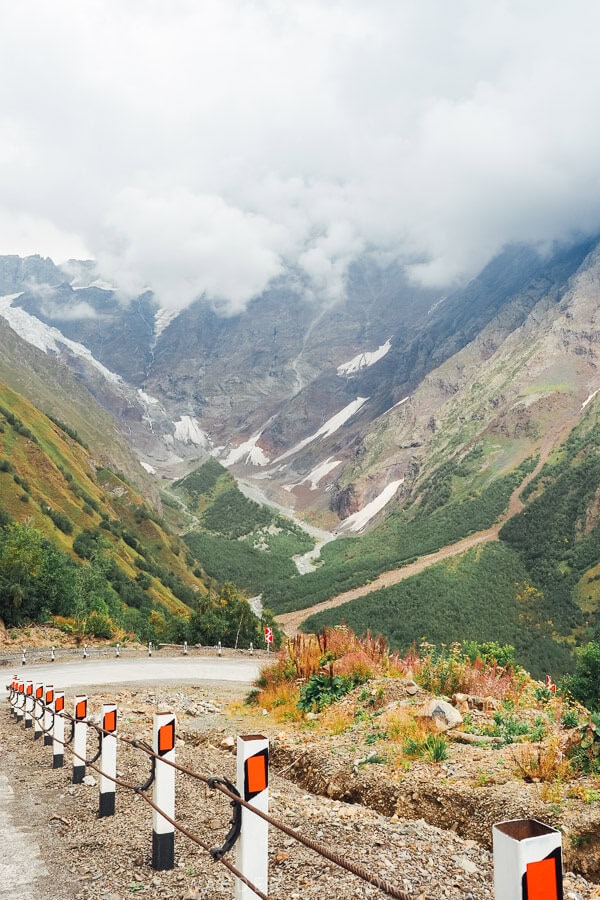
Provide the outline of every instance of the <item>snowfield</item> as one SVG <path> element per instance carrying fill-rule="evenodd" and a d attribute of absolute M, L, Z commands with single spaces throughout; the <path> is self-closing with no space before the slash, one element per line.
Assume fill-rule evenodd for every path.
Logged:
<path fill-rule="evenodd" d="M 339 465 L 341 464 L 342 460 L 335 460 L 330 457 L 317 466 L 302 479 L 295 483 L 283 486 L 286 491 L 291 492 L 294 488 L 302 485 L 308 483 L 310 490 L 316 490 L 320 481 L 324 478 Z"/>
<path fill-rule="evenodd" d="M 392 482 L 385 487 L 382 492 L 362 509 L 348 517 L 339 525 L 337 531 L 340 532 L 344 531 L 357 532 L 364 528 L 369 521 L 393 498 L 404 479 L 403 478 Z"/>
<path fill-rule="evenodd" d="M 207 448 L 209 444 L 208 438 L 199 425 L 197 420 L 193 416 L 186 415 L 182 416 L 175 424 L 174 439 L 186 444 L 192 444 L 203 448 Z"/>
<path fill-rule="evenodd" d="M 324 423 L 319 430 L 312 435 L 304 439 L 289 450 L 285 452 L 275 459 L 274 462 L 279 462 L 295 454 L 309 444 L 323 437 L 327 437 L 333 434 L 360 409 L 369 398 L 363 398 L 359 397 L 350 403 L 339 412 Z"/>
<path fill-rule="evenodd" d="M 240 462 L 256 466 L 265 466 L 269 464 L 270 460 L 261 448 L 256 445 L 262 434 L 262 431 L 257 434 L 235 448 L 231 449 L 225 458 L 220 461 L 226 468 Z"/>
<path fill-rule="evenodd" d="M 75 355 L 85 360 L 102 374 L 109 381 L 116 384 L 122 384 L 121 377 L 112 372 L 99 362 L 84 345 L 66 338 L 57 328 L 45 324 L 19 307 L 13 308 L 11 304 L 20 294 L 0 296 L 0 314 L 17 334 L 28 343 L 46 353 L 60 355 L 62 347 L 68 349 Z"/>
<path fill-rule="evenodd" d="M 371 366 L 385 356 L 391 348 L 391 339 L 389 339 L 375 351 L 365 351 L 357 355 L 350 361 L 338 366 L 337 373 L 340 377 L 356 373 Z"/>

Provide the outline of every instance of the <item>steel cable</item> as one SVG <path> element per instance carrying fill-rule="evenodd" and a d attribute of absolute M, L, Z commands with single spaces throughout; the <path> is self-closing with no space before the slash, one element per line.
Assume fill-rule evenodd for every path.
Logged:
<path fill-rule="evenodd" d="M 361 865 L 350 862 L 319 842 L 303 836 L 299 832 L 253 806 L 245 800 L 229 791 L 225 786 L 218 783 L 210 783 L 211 779 L 175 762 L 165 759 L 157 754 L 142 740 L 128 738 L 111 732 L 105 732 L 99 725 L 87 720 L 82 720 L 100 734 L 111 734 L 121 741 L 170 766 L 181 773 L 200 781 L 210 787 L 217 789 L 231 800 L 252 812 L 272 826 L 338 866 L 397 900 L 413 900 L 413 896 L 379 877 L 370 873 Z M 172 825 L 192 840 L 196 839 L 185 829 L 167 816 L 142 792 L 134 787 L 105 776 L 128 789 L 134 790 L 141 796 Z M 234 870 L 226 859 L 220 859 L 222 863 L 233 872 Z M 56 714 L 72 720 L 70 714 L 64 712 Z M 211 850 L 198 838 L 196 842 L 205 849 Z M 245 877 L 235 871 L 236 876 L 246 883 Z M 255 887 L 249 885 L 261 897 L 265 897 Z M 89 766 L 99 772 L 97 766 Z M 74 755 L 79 755 L 69 748 Z"/>
<path fill-rule="evenodd" d="M 211 847 L 199 837 L 178 823 L 160 808 L 143 790 L 144 785 L 133 785 L 120 778 L 107 774 L 97 766 L 76 752 L 67 742 L 54 738 L 60 744 L 68 749 L 73 756 L 82 761 L 95 772 L 121 788 L 131 791 L 139 796 L 176 829 L 186 837 L 210 854 Z M 228 860 L 223 858 L 215 860 L 225 866 L 232 874 L 246 885 L 262 900 L 270 900 L 267 896 Z M 135 749 L 141 749 L 148 753 L 150 748 L 142 742 Z M 108 734 L 119 737 L 112 732 L 107 732 L 97 726 L 93 725 L 99 733 Z M 125 742 L 133 745 L 132 741 L 120 737 Z M 63 718 L 73 718 L 67 715 Z M 62 716 L 62 712 L 55 715 Z M 155 755 L 152 751 L 151 755 Z"/>

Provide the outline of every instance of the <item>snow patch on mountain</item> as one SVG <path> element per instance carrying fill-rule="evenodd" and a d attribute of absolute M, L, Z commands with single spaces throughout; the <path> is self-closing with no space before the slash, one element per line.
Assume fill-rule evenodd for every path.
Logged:
<path fill-rule="evenodd" d="M 330 436 L 334 433 L 348 421 L 363 405 L 369 398 L 358 397 L 324 423 L 318 431 L 304 439 L 289 450 L 280 455 L 274 462 L 278 462 L 287 458 L 298 452 L 309 444 L 321 438 Z"/>
<path fill-rule="evenodd" d="M 588 397 L 583 403 L 581 407 L 581 411 L 583 411 L 587 406 L 595 397 L 599 392 L 600 388 L 599 388 L 588 396 Z"/>
<path fill-rule="evenodd" d="M 371 366 L 385 356 L 391 348 L 391 339 L 389 339 L 375 351 L 365 351 L 357 355 L 350 361 L 340 365 L 337 369 L 337 374 L 341 376 L 353 374 Z"/>
<path fill-rule="evenodd" d="M 139 461 L 141 462 L 141 466 L 145 469 L 147 473 L 154 475 L 154 473 L 155 475 L 157 470 L 151 465 L 143 461 Z"/>
<path fill-rule="evenodd" d="M 320 481 L 336 467 L 341 464 L 341 460 L 335 460 L 330 457 L 318 465 L 301 480 L 293 484 L 283 486 L 286 491 L 291 492 L 294 488 L 302 485 L 308 482 L 310 490 L 316 490 Z"/>
<path fill-rule="evenodd" d="M 225 458 L 220 461 L 226 468 L 240 462 L 251 465 L 258 466 L 265 466 L 269 464 L 270 460 L 261 448 L 256 445 L 262 434 L 262 431 L 250 438 L 235 448 L 231 449 Z"/>
<path fill-rule="evenodd" d="M 174 438 L 179 441 L 186 444 L 192 444 L 200 447 L 207 448 L 209 444 L 208 438 L 202 430 L 194 417 L 187 415 L 180 418 L 175 424 Z"/>
<path fill-rule="evenodd" d="M 410 396 L 406 396 L 395 404 L 394 405 L 391 409 L 394 409 L 402 405 L 408 401 Z"/>
<path fill-rule="evenodd" d="M 340 532 L 344 531 L 357 532 L 364 528 L 369 521 L 393 498 L 404 479 L 403 478 L 392 482 L 385 487 L 381 493 L 363 508 L 345 519 L 338 527 L 337 531 Z"/>
<path fill-rule="evenodd" d="M 160 401 L 156 398 L 148 394 L 141 389 L 138 389 L 138 395 L 141 401 L 145 404 L 149 406 L 160 405 Z"/>
<path fill-rule="evenodd" d="M 116 384 L 123 384 L 121 377 L 109 370 L 98 361 L 84 345 L 66 338 L 57 328 L 45 324 L 35 317 L 19 307 L 12 307 L 12 301 L 21 294 L 0 296 L 0 314 L 17 334 L 28 343 L 46 353 L 61 354 L 62 349 L 68 349 L 75 355 L 85 360 L 102 374 L 109 381 Z"/>
<path fill-rule="evenodd" d="M 155 314 L 154 319 L 154 339 L 157 340 L 162 333 L 179 314 L 180 310 L 169 310 L 161 307 Z"/>

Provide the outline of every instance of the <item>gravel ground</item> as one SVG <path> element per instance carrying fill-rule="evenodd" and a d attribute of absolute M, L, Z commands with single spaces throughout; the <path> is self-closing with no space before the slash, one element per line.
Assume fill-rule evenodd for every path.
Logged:
<path fill-rule="evenodd" d="M 41 900 L 51 893 L 55 900 L 122 900 L 139 895 L 165 900 L 216 900 L 233 897 L 233 878 L 223 866 L 213 862 L 205 851 L 181 835 L 176 836 L 176 866 L 173 871 L 156 873 L 151 870 L 151 808 L 136 794 L 117 788 L 116 816 L 97 819 L 98 785 L 72 785 L 68 753 L 64 769 L 52 769 L 51 750 L 14 722 L 7 705 L 1 709 L 0 774 L 6 775 L 16 794 L 11 812 L 15 824 L 26 829 L 31 842 L 39 847 L 50 875 L 24 895 L 3 883 L 0 896 Z M 385 817 L 367 809 L 312 795 L 271 771 L 270 813 L 278 819 L 400 888 L 423 900 L 486 900 L 493 897 L 491 854 L 476 843 L 419 821 Z M 177 761 L 200 773 L 235 779 L 235 757 L 222 745 L 223 728 L 235 735 L 237 718 L 221 714 L 222 707 L 247 691 L 247 685 L 218 684 L 208 687 L 122 687 L 116 699 L 120 709 L 119 732 L 124 736 L 150 738 L 151 713 L 156 707 L 173 709 L 178 715 Z M 274 900 L 326 897 L 344 900 L 385 896 L 382 892 L 335 866 L 277 830 L 269 828 L 270 897 Z M 221 844 L 229 826 L 231 811 L 227 798 L 178 772 L 176 820 L 212 846 Z M 120 742 L 117 765 L 119 777 L 133 784 L 144 781 L 149 773 L 147 756 Z M 600 888 L 569 874 L 565 880 L 565 897 L 571 900 L 600 899 Z M 98 709 L 102 698 L 97 696 L 89 705 Z M 15 860 L 15 873 L 27 860 Z"/>

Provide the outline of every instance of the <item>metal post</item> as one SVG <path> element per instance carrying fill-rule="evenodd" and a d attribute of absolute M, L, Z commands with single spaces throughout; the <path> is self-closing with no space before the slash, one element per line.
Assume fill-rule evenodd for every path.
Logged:
<path fill-rule="evenodd" d="M 54 715 L 54 722 L 52 731 L 53 735 L 53 768 L 61 768 L 64 764 L 64 746 L 65 722 L 63 714 L 65 703 L 65 698 L 64 691 L 56 691 L 54 697 L 53 705 Z"/>
<path fill-rule="evenodd" d="M 498 823 L 492 828 L 494 867 L 494 897 L 498 900 L 513 900 L 518 897 L 539 898 L 545 900 L 563 900 L 561 832 L 534 819 L 522 819 Z"/>
<path fill-rule="evenodd" d="M 54 662 L 55 660 L 55 649 L 53 645 L 51 648 L 51 662 Z"/>
<path fill-rule="evenodd" d="M 237 786 L 241 797 L 263 812 L 268 813 L 268 739 L 261 735 L 237 736 Z M 268 895 L 268 824 L 249 810 L 242 806 L 242 822 L 240 838 L 237 844 L 236 867 L 258 888 Z M 257 897 L 256 893 L 237 878 L 235 884 L 235 900 L 249 900 Z"/>
<path fill-rule="evenodd" d="M 84 644 L 83 651 L 83 658 L 86 659 L 88 654 L 87 653 L 87 646 L 88 645 Z"/>
<path fill-rule="evenodd" d="M 31 728 L 33 723 L 32 715 L 33 709 L 33 683 L 29 681 L 25 685 L 24 708 L 24 724 L 26 728 Z"/>
<path fill-rule="evenodd" d="M 152 649 L 153 649 L 151 640 L 148 643 L 148 656 L 151 657 L 152 655 Z"/>
<path fill-rule="evenodd" d="M 161 758 L 155 760 L 155 775 L 153 783 L 153 802 L 167 815 L 173 820 L 175 816 L 175 769 L 166 762 L 175 762 L 175 733 L 176 719 L 172 712 L 154 714 L 153 726 L 153 749 Z M 174 868 L 174 826 L 154 809 L 153 817 L 152 867 L 156 870 L 169 870 Z"/>
<path fill-rule="evenodd" d="M 251 641 L 250 646 L 250 655 L 253 655 L 253 644 Z"/>
<path fill-rule="evenodd" d="M 46 685 L 44 698 L 45 710 L 43 718 L 44 740 L 44 746 L 48 746 L 52 745 L 52 735 L 50 731 L 52 720 L 51 705 L 54 699 L 54 694 L 53 685 Z"/>
<path fill-rule="evenodd" d="M 104 774 L 100 776 L 100 786 L 99 817 L 112 816 L 115 811 L 115 798 L 116 784 L 112 779 L 116 778 L 116 747 L 117 709 L 115 703 L 103 704 L 102 711 L 102 727 L 100 765 L 99 767 Z"/>
<path fill-rule="evenodd" d="M 222 655 L 222 651 L 221 640 L 220 642 L 219 640 L 217 650 L 218 648 L 218 656 L 221 657 Z"/>
<path fill-rule="evenodd" d="M 42 683 L 38 683 L 35 685 L 33 715 L 34 723 L 34 740 L 39 739 L 42 735 L 42 731 L 40 718 L 43 714 L 43 704 L 44 688 Z"/>
<path fill-rule="evenodd" d="M 23 666 L 26 665 L 26 651 L 24 647 L 22 650 L 22 664 Z"/>
<path fill-rule="evenodd" d="M 87 754 L 87 725 L 85 721 L 87 714 L 87 696 L 83 695 L 76 695 L 74 702 L 74 717 L 73 752 L 74 750 L 73 764 L 72 783 L 77 784 L 82 783 L 85 775 L 85 761 Z"/>
<path fill-rule="evenodd" d="M 18 696 L 15 708 L 16 719 L 19 724 L 24 716 L 24 702 L 25 698 L 24 689 L 24 683 L 20 680 L 18 681 L 17 692 Z"/>
<path fill-rule="evenodd" d="M 184 641 L 183 648 L 183 655 L 188 655 L 188 645 L 187 641 Z"/>
<path fill-rule="evenodd" d="M 120 656 L 120 645 L 118 642 L 116 645 L 116 657 L 119 658 Z"/>

